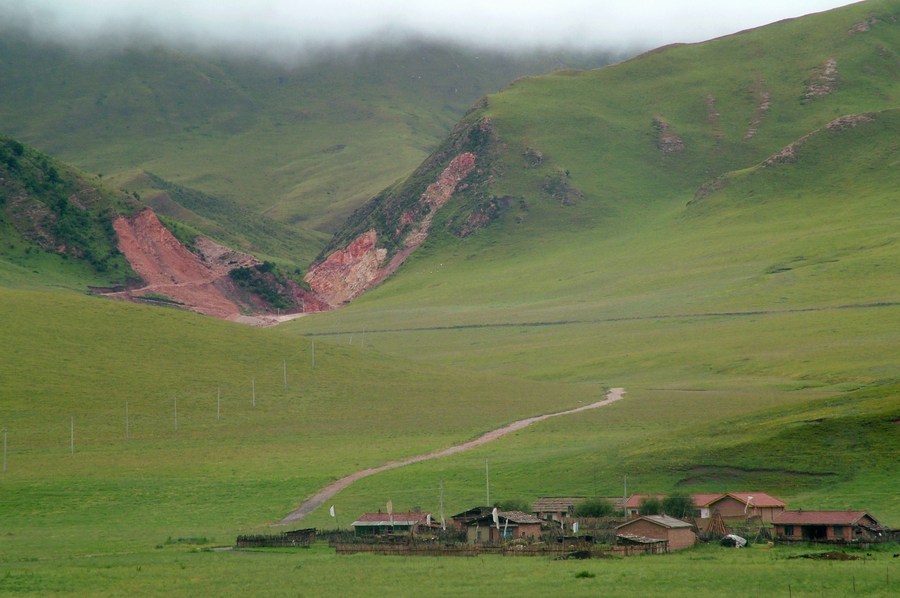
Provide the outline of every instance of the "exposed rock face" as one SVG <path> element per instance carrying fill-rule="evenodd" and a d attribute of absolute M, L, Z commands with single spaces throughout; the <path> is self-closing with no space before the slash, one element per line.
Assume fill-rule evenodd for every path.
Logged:
<path fill-rule="evenodd" d="M 656 117 L 653 121 L 653 126 L 657 133 L 657 146 L 662 153 L 669 154 L 681 151 L 685 149 L 685 145 L 682 139 L 672 131 L 672 127 L 667 121 L 660 117 Z"/>
<path fill-rule="evenodd" d="M 378 246 L 378 233 L 372 228 L 356 238 L 345 248 L 334 251 L 321 262 L 312 267 L 304 278 L 318 298 L 335 307 L 345 304 L 358 296 L 368 289 L 381 283 L 397 269 L 413 251 L 427 239 L 433 219 L 438 210 L 446 204 L 460 188 L 462 182 L 474 169 L 476 161 L 475 153 L 463 152 L 452 159 L 433 183 L 429 184 L 413 208 L 405 210 L 401 216 L 399 227 L 393 234 L 402 236 L 400 247 L 385 265 L 388 249 Z"/>
<path fill-rule="evenodd" d="M 429 185 L 419 200 L 419 206 L 425 210 L 424 217 L 410 229 L 405 238 L 403 244 L 403 249 L 415 249 L 424 242 L 427 238 L 435 213 L 448 202 L 455 192 L 459 184 L 475 168 L 476 156 L 469 152 L 456 156 L 439 176 L 435 182 Z"/>
<path fill-rule="evenodd" d="M 119 239 L 118 246 L 134 270 L 146 283 L 144 287 L 112 295 L 127 299 L 150 295 L 165 296 L 191 310 L 221 318 L 232 319 L 240 315 L 240 308 L 225 295 L 228 287 L 227 270 L 208 266 L 196 255 L 189 251 L 162 225 L 153 211 L 148 209 L 131 218 L 119 217 L 112 223 Z"/>
<path fill-rule="evenodd" d="M 370 230 L 358 237 L 344 249 L 333 252 L 322 262 L 313 267 L 304 278 L 316 295 L 331 306 L 338 306 L 351 300 L 366 290 L 372 281 L 377 278 L 380 267 L 387 255 L 387 249 L 377 248 L 377 235 L 374 230 Z"/>
<path fill-rule="evenodd" d="M 812 76 L 807 83 L 807 88 L 801 103 L 807 103 L 818 97 L 826 96 L 833 92 L 837 84 L 838 74 L 837 62 L 834 58 L 830 58 L 823 66 L 817 68 Z"/>
<path fill-rule="evenodd" d="M 748 129 L 743 137 L 746 140 L 752 139 L 757 133 L 771 107 L 770 96 L 769 92 L 758 88 L 755 92 L 759 101 L 756 111 L 752 120 L 750 121 Z"/>
<path fill-rule="evenodd" d="M 812 136 L 823 129 L 816 129 L 816 130 L 802 137 L 767 159 L 762 164 L 763 167 L 767 167 L 785 163 L 792 163 L 797 161 L 796 151 Z M 854 128 L 861 123 L 873 122 L 876 119 L 870 114 L 858 114 L 856 115 L 844 115 L 828 123 L 824 128 L 831 131 L 839 131 Z"/>

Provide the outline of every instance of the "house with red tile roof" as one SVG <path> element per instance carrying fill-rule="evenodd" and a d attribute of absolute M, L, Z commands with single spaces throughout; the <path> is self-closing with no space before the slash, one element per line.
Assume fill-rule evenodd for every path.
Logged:
<path fill-rule="evenodd" d="M 803 510 L 791 511 L 786 510 L 777 515 L 773 523 L 775 530 L 775 540 L 785 542 L 828 542 L 839 543 L 872 542 L 888 538 L 888 529 L 871 515 L 863 511 L 807 511 Z"/>

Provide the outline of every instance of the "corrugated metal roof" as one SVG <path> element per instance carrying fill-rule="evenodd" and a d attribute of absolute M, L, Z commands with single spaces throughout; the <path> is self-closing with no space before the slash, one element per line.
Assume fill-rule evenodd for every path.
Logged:
<path fill-rule="evenodd" d="M 422 512 L 396 512 L 391 515 L 387 513 L 378 512 L 380 513 L 366 513 L 350 525 L 355 527 L 362 526 L 380 526 L 401 525 L 405 525 L 426 524 L 428 513 Z"/>

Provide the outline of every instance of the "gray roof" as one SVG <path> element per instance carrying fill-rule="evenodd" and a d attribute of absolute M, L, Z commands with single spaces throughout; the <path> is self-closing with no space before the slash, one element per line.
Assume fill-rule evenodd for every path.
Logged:
<path fill-rule="evenodd" d="M 662 527 L 670 529 L 677 528 L 689 528 L 693 526 L 691 524 L 676 518 L 666 515 L 646 515 L 638 517 L 618 526 L 617 529 L 630 525 L 636 521 L 643 520 L 656 524 Z"/>
<path fill-rule="evenodd" d="M 586 500 L 586 497 L 541 497 L 534 502 L 532 508 L 533 512 L 556 512 L 567 511 L 569 507 L 572 507 Z"/>

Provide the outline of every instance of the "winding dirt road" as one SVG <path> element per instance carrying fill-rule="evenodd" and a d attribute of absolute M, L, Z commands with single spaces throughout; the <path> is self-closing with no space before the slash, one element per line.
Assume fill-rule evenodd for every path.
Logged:
<path fill-rule="evenodd" d="M 622 399 L 625 392 L 624 388 L 613 388 L 608 391 L 605 399 L 591 404 L 561 412 L 547 414 L 519 420 L 501 428 L 488 432 L 473 440 L 465 443 L 400 461 L 391 462 L 384 465 L 355 472 L 328 485 L 303 503 L 300 507 L 283 518 L 278 524 L 283 525 L 301 520 L 325 502 L 358 480 L 375 474 L 405 466 L 458 453 L 476 448 L 510 433 L 524 428 L 532 424 L 555 417 L 573 414 L 605 406 Z"/>

